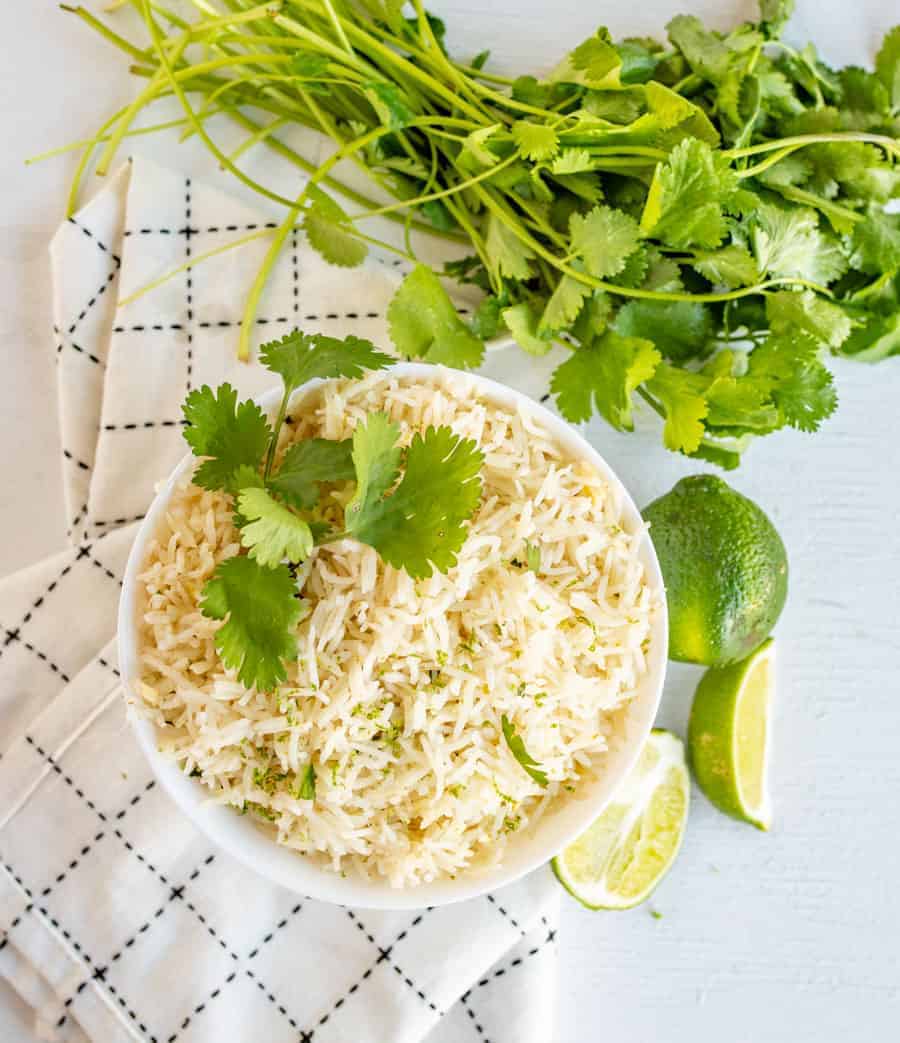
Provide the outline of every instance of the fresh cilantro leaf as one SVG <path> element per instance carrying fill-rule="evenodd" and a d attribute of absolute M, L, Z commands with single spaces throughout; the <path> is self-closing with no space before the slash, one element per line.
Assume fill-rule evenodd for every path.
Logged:
<path fill-rule="evenodd" d="M 657 166 L 641 219 L 640 230 L 646 236 L 651 235 L 678 249 L 694 246 L 709 248 L 718 247 L 727 230 L 725 214 L 737 190 L 737 181 L 727 162 L 706 143 L 694 138 L 687 138 L 675 146 L 667 161 Z"/>
<path fill-rule="evenodd" d="M 842 308 L 809 290 L 798 292 L 788 290 L 770 294 L 766 299 L 766 310 L 773 333 L 789 333 L 793 330 L 801 330 L 834 349 L 838 348 L 851 333 L 851 323 L 847 314 Z"/>
<path fill-rule="evenodd" d="M 818 343 L 805 333 L 774 334 L 750 353 L 748 371 L 753 378 L 772 380 L 772 397 L 784 416 L 786 423 L 803 431 L 816 431 L 824 419 L 831 415 L 836 407 L 837 399 L 831 375 L 818 358 Z"/>
<path fill-rule="evenodd" d="M 308 524 L 287 507 L 274 500 L 265 489 L 252 487 L 241 491 L 238 495 L 238 509 L 242 517 L 248 520 L 241 530 L 241 542 L 249 551 L 250 557 L 258 561 L 261 565 L 273 568 L 285 560 L 298 564 L 308 557 L 313 547 L 313 537 Z"/>
<path fill-rule="evenodd" d="M 613 309 L 613 301 L 610 295 L 602 291 L 596 290 L 586 298 L 583 306 L 571 330 L 572 334 L 576 341 L 582 344 L 588 344 L 605 332 L 608 326 Z"/>
<path fill-rule="evenodd" d="M 627 258 L 636 251 L 640 243 L 640 233 L 637 223 L 629 215 L 601 204 L 584 215 L 576 213 L 570 218 L 571 248 L 584 262 L 590 274 L 600 279 L 618 275 L 625 267 Z"/>
<path fill-rule="evenodd" d="M 665 445 L 670 449 L 690 454 L 696 451 L 700 444 L 704 433 L 703 421 L 709 411 L 705 393 L 710 381 L 699 374 L 676 368 L 666 363 L 661 363 L 647 384 L 647 390 L 663 404 L 666 415 L 663 436 Z"/>
<path fill-rule="evenodd" d="M 398 479 L 402 450 L 397 444 L 399 436 L 399 427 L 391 422 L 385 414 L 377 413 L 369 416 L 365 424 L 357 427 L 352 440 L 352 461 L 357 482 L 357 488 L 345 511 L 345 520 L 349 531 L 351 519 L 368 516 Z"/>
<path fill-rule="evenodd" d="M 530 541 L 526 541 L 525 549 L 526 555 L 526 565 L 529 570 L 535 574 L 539 574 L 541 566 L 541 550 L 539 545 L 533 544 Z"/>
<path fill-rule="evenodd" d="M 621 336 L 642 338 L 653 342 L 664 357 L 680 362 L 706 354 L 713 331 L 712 317 L 706 305 L 692 301 L 672 301 L 633 300 L 622 306 L 612 326 Z"/>
<path fill-rule="evenodd" d="M 669 39 L 673 45 L 681 51 L 693 71 L 713 83 L 718 83 L 725 79 L 730 67 L 733 57 L 721 34 L 707 30 L 697 17 L 689 15 L 678 15 L 667 24 L 666 29 Z"/>
<path fill-rule="evenodd" d="M 638 118 L 644 110 L 644 93 L 639 89 L 623 89 L 621 90 L 594 90 L 587 93 L 583 102 L 584 109 L 592 115 L 613 123 L 624 125 L 630 124 Z"/>
<path fill-rule="evenodd" d="M 660 355 L 650 340 L 623 336 L 609 329 L 593 342 L 575 350 L 568 360 L 556 368 L 551 381 L 551 389 L 561 413 L 573 423 L 589 419 L 595 408 L 611 424 L 619 430 L 633 430 L 631 397 L 637 387 L 651 378 L 660 362 Z"/>
<path fill-rule="evenodd" d="M 839 72 L 839 79 L 842 90 L 842 108 L 865 113 L 877 113 L 881 115 L 888 115 L 891 105 L 888 89 L 877 75 L 857 66 L 847 66 Z"/>
<path fill-rule="evenodd" d="M 482 340 L 487 340 L 498 335 L 501 329 L 503 304 L 498 296 L 490 295 L 481 300 L 474 312 L 470 323 L 471 329 L 475 336 Z"/>
<path fill-rule="evenodd" d="M 702 108 L 662 83 L 651 81 L 645 85 L 644 92 L 649 112 L 646 118 L 646 125 L 666 132 L 675 128 L 714 147 L 720 143 L 720 135 Z M 640 124 L 636 124 L 635 129 L 639 128 Z"/>
<path fill-rule="evenodd" d="M 532 75 L 523 75 L 514 80 L 511 89 L 511 95 L 514 100 L 526 103 L 536 107 L 548 109 L 565 99 L 576 89 L 568 84 L 540 82 Z"/>
<path fill-rule="evenodd" d="M 714 251 L 697 251 L 690 263 L 697 271 L 716 285 L 722 285 L 729 289 L 752 285 L 759 281 L 759 273 L 756 261 L 750 252 L 742 245 L 731 244 Z"/>
<path fill-rule="evenodd" d="M 761 202 L 751 217 L 751 238 L 754 252 L 761 271 L 780 276 L 796 276 L 824 285 L 839 277 L 847 269 L 847 260 L 839 242 L 826 236 L 819 227 L 818 218 L 814 210 L 804 207 L 783 208 L 767 202 Z"/>
<path fill-rule="evenodd" d="M 312 379 L 328 379 L 341 377 L 357 379 L 367 370 L 380 370 L 392 365 L 395 360 L 376 349 L 371 341 L 351 335 L 340 339 L 321 334 L 305 334 L 296 329 L 280 339 L 268 342 L 260 347 L 259 358 L 263 365 L 272 372 L 281 376 L 288 394 Z"/>
<path fill-rule="evenodd" d="M 220 386 L 216 392 L 206 385 L 191 392 L 183 405 L 183 416 L 187 423 L 183 436 L 197 457 L 210 457 L 200 464 L 193 477 L 195 483 L 210 490 L 234 491 L 233 478 L 236 471 L 243 466 L 258 470 L 272 433 L 264 413 L 253 401 L 237 402 L 237 391 L 227 383 Z"/>
<path fill-rule="evenodd" d="M 488 219 L 485 240 L 485 248 L 489 264 L 501 277 L 523 281 L 530 277 L 531 269 L 529 262 L 534 256 L 533 252 L 519 240 L 495 214 L 491 213 Z"/>
<path fill-rule="evenodd" d="M 717 429 L 725 428 L 733 432 L 760 434 L 775 430 L 783 425 L 781 414 L 771 400 L 770 387 L 768 383 L 747 375 L 737 377 L 725 375 L 714 378 L 705 393 L 708 411 L 705 421 L 707 427 Z"/>
<path fill-rule="evenodd" d="M 340 441 L 318 438 L 312 438 L 292 444 L 286 452 L 277 473 L 269 481 L 268 485 L 291 505 L 299 509 L 310 509 L 319 501 L 319 483 L 352 480 L 355 476 L 351 453 L 353 443 L 349 439 Z"/>
<path fill-rule="evenodd" d="M 600 27 L 594 36 L 590 37 L 572 51 L 549 76 L 550 82 L 575 83 L 594 88 L 617 87 L 620 83 L 619 73 L 621 60 L 606 28 Z"/>
<path fill-rule="evenodd" d="M 542 356 L 548 353 L 553 346 L 552 337 L 544 337 L 539 328 L 539 324 L 530 305 L 525 301 L 503 310 L 502 317 L 507 327 L 519 346 L 532 355 Z"/>
<path fill-rule="evenodd" d="M 619 286 L 634 288 L 643 286 L 650 269 L 651 252 L 646 246 L 642 245 L 628 256 L 620 273 L 611 277 L 610 281 Z"/>
<path fill-rule="evenodd" d="M 532 161 L 546 161 L 552 159 L 559 150 L 559 140 L 555 130 L 550 126 L 521 119 L 512 125 L 511 134 L 521 156 Z"/>
<path fill-rule="evenodd" d="M 402 129 L 415 119 L 416 114 L 410 106 L 409 100 L 395 84 L 379 80 L 370 80 L 360 84 L 363 92 L 375 111 L 381 124 L 392 129 Z"/>
<path fill-rule="evenodd" d="M 471 368 L 480 365 L 484 352 L 484 345 L 462 321 L 438 278 L 430 268 L 419 264 L 408 274 L 394 295 L 389 305 L 387 315 L 392 341 L 403 355 L 459 368 Z"/>
<path fill-rule="evenodd" d="M 796 0 L 759 0 L 761 27 L 767 38 L 774 39 L 778 37 L 793 13 Z"/>
<path fill-rule="evenodd" d="M 347 215 L 337 203 L 323 192 L 317 191 L 313 197 L 314 201 L 304 212 L 303 227 L 310 245 L 329 263 L 341 267 L 356 267 L 362 264 L 368 252 L 367 246 L 353 234 Z"/>
<path fill-rule="evenodd" d="M 858 323 L 840 349 L 839 354 L 858 361 L 872 363 L 894 356 L 900 355 L 900 310 L 887 315 L 867 313 L 857 319 Z"/>
<path fill-rule="evenodd" d="M 875 67 L 876 73 L 888 93 L 891 106 L 895 109 L 900 108 L 900 24 L 891 29 L 885 36 L 875 59 Z"/>
<path fill-rule="evenodd" d="M 570 175 L 594 170 L 598 166 L 597 162 L 586 149 L 569 147 L 562 150 L 552 163 L 550 169 L 554 175 Z"/>
<path fill-rule="evenodd" d="M 503 735 L 512 755 L 528 775 L 539 785 L 545 788 L 548 784 L 548 776 L 541 768 L 541 764 L 531 756 L 526 749 L 523 740 L 518 734 L 514 724 L 504 713 L 501 718 Z"/>
<path fill-rule="evenodd" d="M 557 332 L 571 325 L 581 311 L 585 298 L 593 294 L 591 287 L 569 275 L 563 275 L 557 284 L 538 323 L 538 331 L 539 335 Z"/>
<path fill-rule="evenodd" d="M 488 144 L 491 138 L 501 129 L 501 125 L 497 123 L 483 127 L 476 131 L 472 131 L 465 139 L 457 161 L 461 170 L 470 173 L 475 173 L 495 165 L 499 162 L 499 156 L 491 150 Z"/>
<path fill-rule="evenodd" d="M 583 200 L 590 203 L 595 203 L 603 198 L 603 188 L 599 177 L 586 172 L 578 173 L 553 173 L 553 180 L 570 194 L 578 200 Z M 560 223 L 559 228 L 566 228 L 571 211 L 566 216 L 566 220 Z M 557 196 L 556 203 L 567 196 Z"/>
<path fill-rule="evenodd" d="M 396 479 L 399 451 L 395 444 L 398 430 L 376 414 L 354 430 L 353 456 L 357 474 L 357 492 L 345 511 L 346 534 L 375 548 L 383 560 L 417 578 L 428 578 L 435 568 L 444 573 L 453 565 L 466 536 L 465 523 L 478 507 L 482 488 L 479 474 L 483 456 L 472 441 L 459 438 L 449 427 L 429 428 L 424 435 L 416 434 L 405 455 L 405 473 L 393 493 L 384 495 Z"/>
<path fill-rule="evenodd" d="M 874 209 L 854 226 L 851 244 L 851 262 L 854 267 L 871 274 L 879 274 L 900 268 L 900 214 L 896 213 L 889 214 Z"/>
<path fill-rule="evenodd" d="M 620 81 L 623 85 L 640 84 L 647 82 L 651 78 L 659 63 L 661 51 L 658 45 L 650 41 L 652 46 L 648 46 L 648 42 L 637 38 L 628 38 L 615 45 L 620 59 Z"/>
<path fill-rule="evenodd" d="M 303 800 L 314 800 L 316 796 L 316 773 L 312 762 L 310 761 L 306 766 L 302 773 L 298 778 L 295 793 L 296 799 Z"/>
<path fill-rule="evenodd" d="M 285 661 L 296 655 L 296 639 L 294 630 L 302 614 L 302 604 L 296 596 L 296 583 L 287 567 L 267 568 L 247 556 L 237 556 L 220 563 L 214 575 L 205 585 L 200 606 L 202 614 L 208 618 L 227 621 L 216 633 L 215 645 L 225 664 L 236 671 L 240 682 L 249 688 L 268 692 L 286 679 Z"/>

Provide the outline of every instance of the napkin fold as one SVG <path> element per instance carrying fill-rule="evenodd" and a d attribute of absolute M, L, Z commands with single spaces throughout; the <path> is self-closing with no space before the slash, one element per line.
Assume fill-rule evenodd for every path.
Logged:
<path fill-rule="evenodd" d="M 65 500 L 71 548 L 0 582 L 0 972 L 34 1012 L 34 1038 L 44 1040 L 169 1043 L 296 1041 L 303 1043 L 550 1043 L 553 1038 L 557 889 L 546 869 L 484 898 L 448 907 L 396 913 L 334 907 L 268 884 L 210 844 L 158 788 L 127 725 L 115 654 L 115 614 L 127 552 L 156 484 L 184 454 L 179 406 L 190 388 L 229 380 L 243 395 L 259 393 L 272 383 L 263 367 L 239 363 L 234 355 L 244 296 L 269 244 L 265 236 L 200 261 L 201 256 L 266 228 L 268 218 L 217 188 L 142 160 L 126 163 L 87 206 L 63 224 L 51 245 Z M 385 308 L 403 267 L 380 256 L 352 271 L 330 268 L 295 235 L 272 274 L 257 317 L 259 340 L 294 328 L 364 336 L 387 347 Z M 489 366 L 492 374 L 534 394 L 543 374 L 521 374 L 500 360 Z M 116 307 L 119 300 L 183 264 L 189 267 L 131 304 Z"/>

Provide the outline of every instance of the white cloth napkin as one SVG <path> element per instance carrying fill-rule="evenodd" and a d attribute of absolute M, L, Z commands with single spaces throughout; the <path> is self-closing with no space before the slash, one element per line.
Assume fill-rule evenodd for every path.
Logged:
<path fill-rule="evenodd" d="M 65 492 L 72 548 L 0 582 L 0 972 L 34 1011 L 34 1038 L 50 1040 L 249 1043 L 415 1043 L 551 1043 L 553 1036 L 557 889 L 546 869 L 481 900 L 413 913 L 384 913 L 327 906 L 268 884 L 210 845 L 155 784 L 126 723 L 116 666 L 115 613 L 125 558 L 155 484 L 183 454 L 179 408 L 187 389 L 228 379 L 244 394 L 259 392 L 272 382 L 262 367 L 237 363 L 235 347 L 244 294 L 268 244 L 262 239 L 199 264 L 134 303 L 117 309 L 117 300 L 169 270 L 265 223 L 265 218 L 215 188 L 139 160 L 124 166 L 92 202 L 61 227 L 52 245 Z M 382 258 L 350 272 L 327 267 L 297 236 L 288 246 L 262 302 L 258 322 L 261 340 L 299 326 L 341 335 L 352 332 L 388 346 L 383 312 L 399 272 Z M 496 360 L 488 371 L 534 394 L 545 379 L 537 366 L 515 375 L 513 361 Z"/>

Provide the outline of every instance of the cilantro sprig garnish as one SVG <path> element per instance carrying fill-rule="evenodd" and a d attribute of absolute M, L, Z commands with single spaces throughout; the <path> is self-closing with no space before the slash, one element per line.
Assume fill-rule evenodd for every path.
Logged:
<path fill-rule="evenodd" d="M 665 446 L 733 468 L 750 440 L 787 426 L 814 431 L 836 406 L 827 355 L 874 362 L 900 353 L 900 216 L 883 208 L 900 194 L 900 26 L 886 34 L 871 70 L 828 67 L 812 46 L 781 40 L 794 0 L 760 0 L 759 17 L 724 34 L 685 14 L 668 22 L 666 44 L 648 38 L 616 40 L 601 26 L 542 79 L 526 74 L 513 79 L 486 72 L 487 51 L 468 63 L 452 59 L 441 21 L 427 13 L 421 0 L 380 0 L 226 5 L 230 14 L 201 10 L 195 23 L 169 20 L 148 0 L 140 1 L 152 46 L 135 46 L 80 7 L 71 9 L 127 54 L 142 82 L 141 97 L 104 126 L 87 150 L 103 145 L 97 170 L 106 172 L 139 109 L 167 93 L 183 106 L 185 127 L 211 150 L 224 170 L 286 210 L 244 310 L 239 354 L 246 358 L 261 290 L 281 248 L 299 233 L 332 265 L 361 265 L 371 243 L 400 255 L 413 265 L 387 309 L 391 336 L 400 355 L 466 368 L 481 364 L 486 339 L 509 333 L 530 356 L 564 350 L 550 383 L 558 408 L 572 422 L 599 413 L 618 430 L 630 430 L 644 405 L 659 414 Z M 257 141 L 310 176 L 299 196 L 289 198 L 255 180 L 214 140 L 205 117 L 212 111 L 229 117 Z M 337 149 L 319 166 L 291 149 L 271 129 L 295 123 L 329 135 Z M 224 455 L 211 443 L 205 482 L 252 456 L 263 427 L 248 416 L 237 421 L 245 439 Z M 471 253 L 436 272 L 418 257 L 412 230 L 463 243 Z M 392 201 L 379 203 L 334 176 L 340 160 L 353 160 Z M 457 310 L 439 274 L 479 287 L 485 298 L 471 317 Z M 404 247 L 373 237 L 375 215 L 404 226 Z M 197 402 L 198 411 L 226 409 L 228 402 Z M 307 500 L 316 490 L 312 479 L 296 496 Z M 352 214 L 334 196 L 352 200 Z"/>
<path fill-rule="evenodd" d="M 389 366 L 393 360 L 359 337 L 338 338 L 294 332 L 260 348 L 261 362 L 283 380 L 282 398 L 273 425 L 254 401 L 238 402 L 236 391 L 226 383 L 216 391 L 206 386 L 189 393 L 183 408 L 186 441 L 200 459 L 193 480 L 207 489 L 225 492 L 233 498 L 244 553 L 220 563 L 202 591 L 201 610 L 208 618 L 225 621 L 215 635 L 218 653 L 246 686 L 268 691 L 287 679 L 287 663 L 296 652 L 295 630 L 304 610 L 292 568 L 308 559 L 315 546 L 349 537 L 374 547 L 384 561 L 418 579 L 452 568 L 466 535 L 466 524 L 480 504 L 482 454 L 474 443 L 441 426 L 415 435 L 408 449 L 399 445 L 400 429 L 382 413 L 372 413 L 345 442 L 313 438 L 292 443 L 276 463 L 279 438 L 294 391 L 314 378 L 356 377 Z M 324 486 L 352 481 L 357 485 L 344 513 L 344 526 L 336 529 L 318 512 Z M 314 775 L 304 780 L 301 797 L 314 787 Z"/>
<path fill-rule="evenodd" d="M 540 763 L 529 754 L 521 737 L 518 733 L 514 724 L 504 713 L 501 718 L 502 733 L 511 753 L 526 773 L 542 787 L 548 786 L 548 776 L 542 769 Z"/>

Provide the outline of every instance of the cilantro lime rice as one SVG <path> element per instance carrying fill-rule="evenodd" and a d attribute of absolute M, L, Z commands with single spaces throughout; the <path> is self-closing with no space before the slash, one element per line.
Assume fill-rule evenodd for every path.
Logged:
<path fill-rule="evenodd" d="M 297 627 L 298 657 L 288 665 L 288 682 L 269 694 L 246 688 L 223 665 L 213 643 L 220 623 L 200 614 L 201 589 L 219 562 L 242 552 L 230 497 L 185 482 L 175 491 L 142 572 L 140 712 L 157 725 L 158 745 L 208 789 L 210 798 L 270 823 L 277 842 L 342 871 L 404 887 L 485 869 L 501 860 L 510 836 L 527 829 L 556 802 L 577 797 L 580 780 L 604 770 L 604 753 L 617 737 L 617 711 L 632 697 L 645 672 L 658 594 L 648 583 L 638 552 L 642 531 L 627 531 L 617 489 L 558 444 L 526 407 L 514 413 L 486 399 L 468 377 L 436 368 L 432 379 L 412 381 L 379 372 L 357 381 L 329 381 L 297 400 L 281 446 L 300 438 L 344 439 L 372 412 L 383 411 L 400 426 L 403 445 L 431 425 L 447 425 L 483 450 L 483 497 L 453 569 L 419 581 L 383 562 L 373 548 L 348 539 L 319 547 L 296 573 L 305 613 Z M 336 510 L 347 501 L 346 487 L 325 487 Z M 520 748 L 539 769 L 524 767 Z"/>

